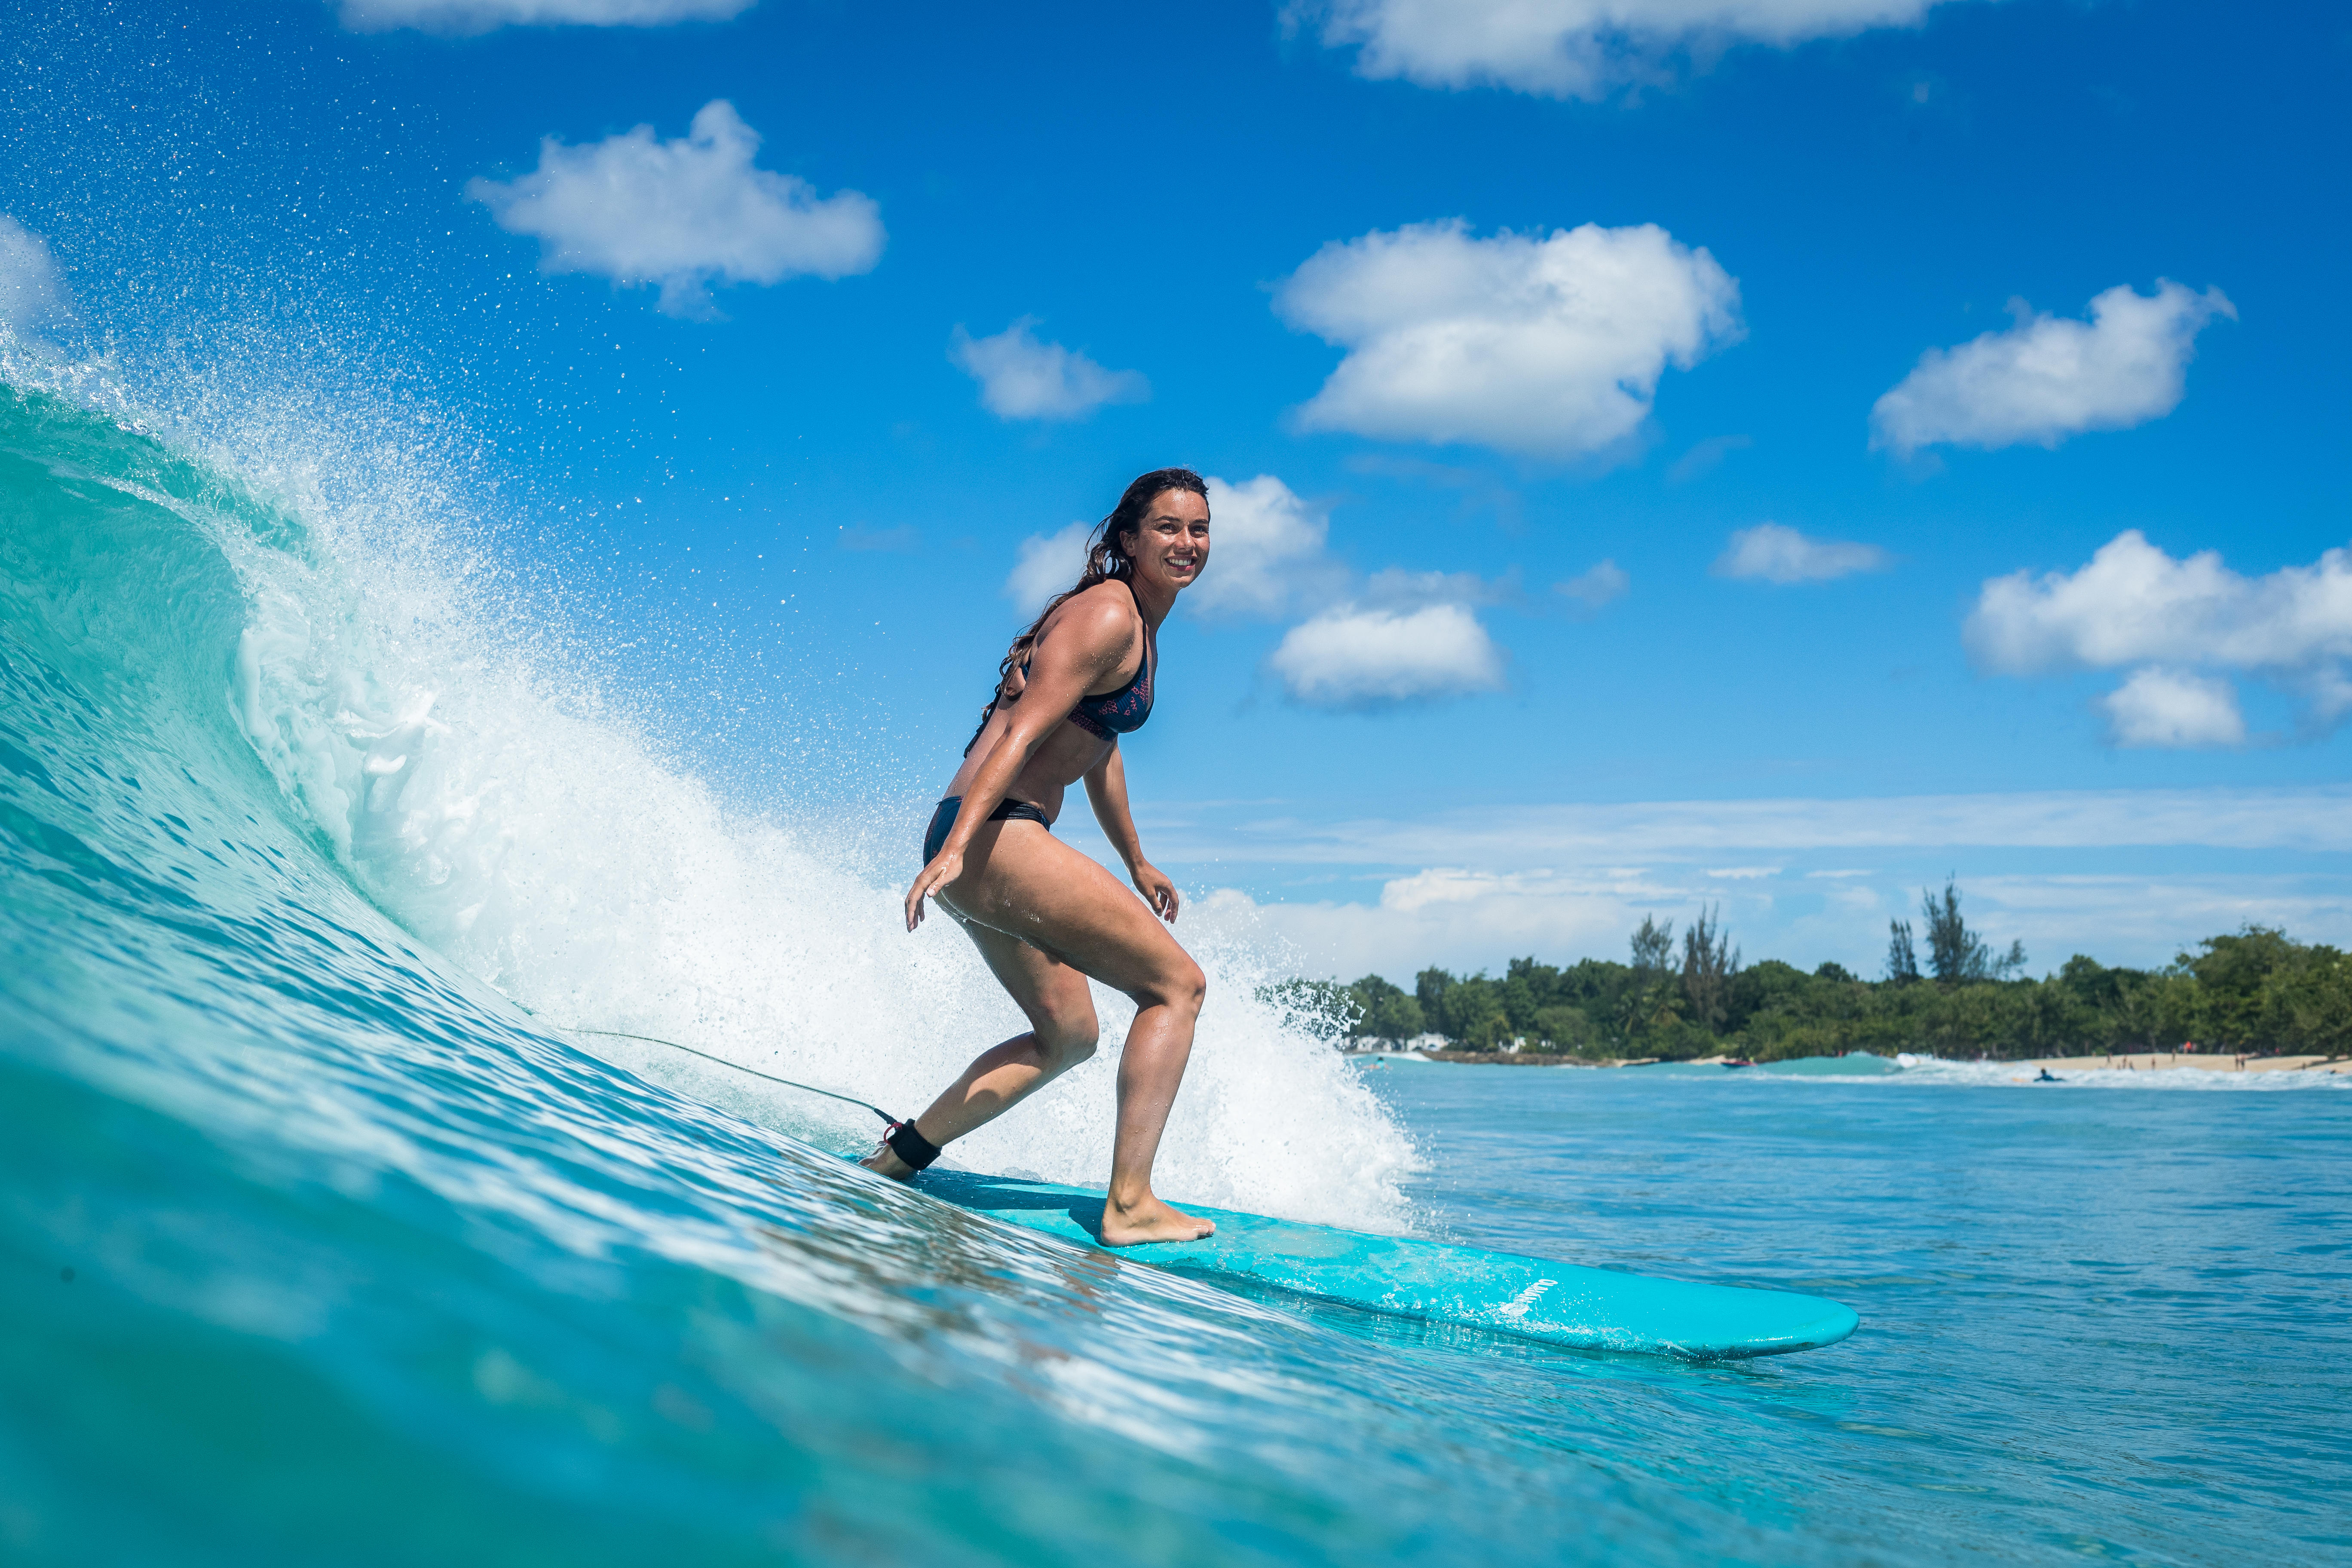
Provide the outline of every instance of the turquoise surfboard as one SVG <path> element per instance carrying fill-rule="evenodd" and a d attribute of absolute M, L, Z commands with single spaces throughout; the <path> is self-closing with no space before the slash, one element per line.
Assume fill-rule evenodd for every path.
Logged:
<path fill-rule="evenodd" d="M 1185 1211 L 1215 1221 L 1217 1232 L 1197 1242 L 1151 1243 L 1115 1250 L 1118 1256 L 1211 1280 L 1241 1279 L 1388 1314 L 1472 1326 L 1517 1337 L 1582 1348 L 1671 1355 L 1703 1360 L 1750 1358 L 1820 1348 L 1845 1339 L 1858 1326 L 1857 1313 L 1838 1302 L 1802 1294 L 1657 1279 L 1406 1237 L 1378 1236 L 1185 1205 Z M 1080 1189 L 933 1167 L 915 1179 L 917 1189 L 935 1198 L 1083 1247 L 1096 1247 L 1104 1195 Z"/>

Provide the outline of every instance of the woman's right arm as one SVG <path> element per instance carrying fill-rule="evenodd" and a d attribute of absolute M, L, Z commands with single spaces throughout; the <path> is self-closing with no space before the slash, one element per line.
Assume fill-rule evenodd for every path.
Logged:
<path fill-rule="evenodd" d="M 1003 800 L 1034 752 L 1089 690 L 1122 663 L 1134 637 L 1133 616 L 1116 602 L 1097 602 L 1061 615 L 1033 652 L 1026 684 L 1008 711 L 1008 722 L 969 782 L 955 821 L 940 851 L 917 878 L 906 899 L 907 929 L 913 931 L 923 919 L 923 900 L 960 878 L 969 842 Z"/>

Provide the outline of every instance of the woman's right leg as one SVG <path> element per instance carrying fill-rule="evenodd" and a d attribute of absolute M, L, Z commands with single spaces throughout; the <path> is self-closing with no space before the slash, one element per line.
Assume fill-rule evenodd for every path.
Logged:
<path fill-rule="evenodd" d="M 917 1131 L 939 1148 L 988 1122 L 1047 1082 L 1093 1055 L 1100 1029 L 1086 977 L 1028 944 L 992 929 L 956 917 L 956 921 L 972 940 L 993 973 L 1031 1023 L 1031 1029 L 986 1050 L 914 1121 Z M 886 1145 L 890 1174 L 900 1174 L 903 1164 Z"/>

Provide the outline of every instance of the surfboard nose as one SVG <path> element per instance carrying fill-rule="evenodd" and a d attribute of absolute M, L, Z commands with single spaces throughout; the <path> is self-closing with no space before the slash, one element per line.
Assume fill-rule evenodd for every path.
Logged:
<path fill-rule="evenodd" d="M 1853 1333 L 1860 1324 L 1859 1313 L 1842 1303 L 1821 1298 L 1759 1292 L 1771 1296 L 1777 1307 L 1790 1314 L 1791 1321 L 1744 1335 L 1738 1342 L 1710 1353 L 1717 1359 L 1744 1359 L 1817 1349 L 1840 1342 Z"/>

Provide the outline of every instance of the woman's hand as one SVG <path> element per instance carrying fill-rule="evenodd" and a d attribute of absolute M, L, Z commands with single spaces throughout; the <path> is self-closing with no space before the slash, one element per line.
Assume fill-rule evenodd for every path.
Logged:
<path fill-rule="evenodd" d="M 924 918 L 923 901 L 926 896 L 936 896 L 939 890 L 957 880 L 961 876 L 963 857 L 961 850 L 944 847 L 938 856 L 923 868 L 915 880 L 906 899 L 907 929 L 912 933 Z"/>
<path fill-rule="evenodd" d="M 1131 879 L 1149 905 L 1166 921 L 1172 923 L 1177 918 L 1180 903 L 1179 895 L 1171 879 L 1148 862 L 1138 860 L 1131 868 Z"/>

